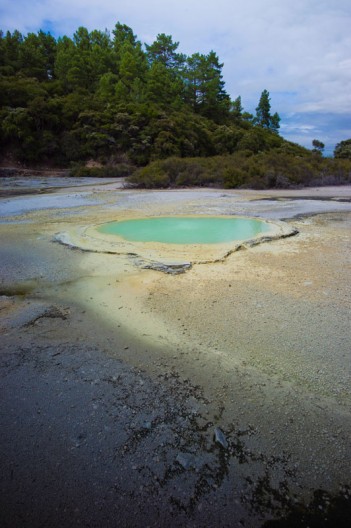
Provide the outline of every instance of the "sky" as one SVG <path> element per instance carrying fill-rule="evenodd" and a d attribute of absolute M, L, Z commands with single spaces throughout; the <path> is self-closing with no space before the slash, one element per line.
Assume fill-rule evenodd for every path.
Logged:
<path fill-rule="evenodd" d="M 0 28 L 4 31 L 17 29 L 24 34 L 44 30 L 56 37 L 64 35 L 71 36 L 80 25 L 89 29 L 112 30 L 117 22 L 129 25 L 142 43 L 151 44 L 161 32 L 171 36 L 179 45 L 179 51 L 189 55 L 196 52 L 207 54 L 212 50 L 216 52 L 223 65 L 223 76 L 227 93 L 234 99 L 240 95 L 245 110 L 254 114 L 262 91 L 266 89 L 270 92 L 272 113 L 278 112 L 281 117 L 281 136 L 312 149 L 312 139 L 317 139 L 325 144 L 325 155 L 332 155 L 336 143 L 351 137 L 351 0 L 118 0 L 0 0 Z"/>

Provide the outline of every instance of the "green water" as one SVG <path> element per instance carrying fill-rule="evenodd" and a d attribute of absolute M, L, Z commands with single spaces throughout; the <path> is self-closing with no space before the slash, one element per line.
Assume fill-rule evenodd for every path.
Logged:
<path fill-rule="evenodd" d="M 260 220 L 244 218 L 222 217 L 156 217 L 152 218 L 137 219 L 106 223 L 98 228 L 99 233 L 111 234 L 119 236 L 128 241 L 145 242 L 156 242 L 174 244 L 212 244 L 251 239 L 258 235 L 268 232 L 270 228 L 268 224 Z"/>

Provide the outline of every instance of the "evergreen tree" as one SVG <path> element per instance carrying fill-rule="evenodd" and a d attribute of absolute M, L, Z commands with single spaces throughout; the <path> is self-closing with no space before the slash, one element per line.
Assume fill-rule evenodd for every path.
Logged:
<path fill-rule="evenodd" d="M 243 110 L 241 99 L 241 96 L 238 96 L 231 104 L 231 116 L 235 118 L 236 119 L 240 119 L 242 118 Z"/>
<path fill-rule="evenodd" d="M 131 47 L 135 47 L 137 44 L 137 39 L 133 32 L 133 30 L 128 26 L 124 24 L 117 22 L 115 28 L 112 32 L 114 36 L 113 43 L 114 49 L 118 52 L 125 44 L 129 44 Z"/>
<path fill-rule="evenodd" d="M 181 97 L 183 86 L 179 78 L 175 77 L 169 69 L 167 69 L 166 65 L 161 62 L 156 61 L 151 66 L 148 72 L 147 77 L 146 96 L 147 100 L 164 106 L 175 106 L 181 104 Z"/>
<path fill-rule="evenodd" d="M 334 153 L 334 157 L 337 158 L 347 159 L 351 159 L 351 139 L 347 139 L 340 142 L 335 146 Z"/>
<path fill-rule="evenodd" d="M 1 35 L 0 73 L 4 75 L 13 75 L 19 72 L 21 66 L 20 51 L 21 46 L 23 41 L 23 36 L 19 31 L 15 30 L 11 35 L 11 31 L 7 31 L 6 36 Z"/>
<path fill-rule="evenodd" d="M 281 119 L 278 113 L 276 111 L 271 118 L 271 123 L 270 128 L 273 132 L 278 133 L 278 129 L 280 128 L 280 123 Z"/>
<path fill-rule="evenodd" d="M 117 75 L 111 72 L 102 74 L 100 78 L 97 86 L 96 95 L 102 100 L 106 102 L 112 102 L 114 98 L 116 86 L 119 80 Z"/>
<path fill-rule="evenodd" d="M 315 138 L 312 142 L 313 147 L 312 152 L 322 157 L 323 151 L 325 147 L 324 143 L 316 139 Z"/>
<path fill-rule="evenodd" d="M 219 63 L 219 60 L 215 52 L 212 51 L 207 55 L 196 53 L 188 57 L 184 74 L 185 78 L 185 99 L 195 111 L 216 121 L 220 121 L 228 115 L 230 104 L 230 99 L 224 88 L 224 83 L 221 72 L 223 65 Z"/>
<path fill-rule="evenodd" d="M 89 55 L 89 61 L 97 79 L 100 79 L 101 76 L 107 73 L 117 74 L 118 70 L 115 56 L 113 50 L 113 48 L 109 33 L 105 30 L 104 32 L 95 30 L 90 33 L 91 49 Z"/>
<path fill-rule="evenodd" d="M 55 63 L 55 74 L 62 83 L 66 93 L 74 91 L 93 91 L 95 87 L 96 74 L 92 68 L 90 61 L 90 43 L 88 35 L 84 32 L 76 32 L 73 40 L 67 37 L 58 38 L 57 51 Z"/>
<path fill-rule="evenodd" d="M 270 122 L 271 118 L 270 113 L 271 108 L 270 101 L 269 92 L 265 89 L 262 93 L 260 98 L 259 103 L 256 109 L 256 123 L 260 126 L 264 128 L 270 128 Z"/>
<path fill-rule="evenodd" d="M 207 54 L 197 53 L 187 57 L 178 52 L 178 42 L 174 42 L 171 36 L 161 33 L 145 50 L 129 26 L 117 23 L 113 32 L 93 30 L 79 27 L 72 38 L 64 37 L 55 40 L 52 36 L 41 31 L 23 36 L 17 31 L 4 33 L 0 31 L 0 147 L 4 153 L 14 152 L 20 160 L 29 161 L 49 159 L 66 165 L 71 161 L 82 163 L 90 157 L 106 162 L 112 159 L 124 159 L 137 164 L 146 164 L 152 159 L 162 159 L 168 156 L 184 157 L 222 155 L 242 156 L 245 164 L 249 153 L 264 153 L 279 148 L 282 155 L 310 156 L 314 167 L 324 167 L 324 160 L 313 159 L 311 152 L 288 144 L 277 134 L 281 117 L 276 113 L 272 115 L 268 90 L 263 91 L 254 117 L 243 110 L 240 96 L 230 102 L 222 76 L 223 65 L 214 51 Z M 335 146 L 335 157 L 350 157 L 350 139 Z M 265 182 L 275 181 L 270 171 L 276 155 L 274 151 Z M 232 182 L 239 182 L 242 178 L 230 171 Z M 187 184 L 187 177 L 175 177 L 180 184 Z M 321 152 L 321 143 L 314 139 L 313 147 Z M 199 166 L 191 168 L 191 175 L 198 174 Z M 308 167 L 296 181 L 303 182 Z M 233 164 L 228 158 L 222 163 Z M 335 164 L 343 168 L 346 162 Z M 214 165 L 211 176 L 217 171 Z"/>
<path fill-rule="evenodd" d="M 47 80 L 52 78 L 54 74 L 54 64 L 56 48 L 56 40 L 50 35 L 40 31 L 38 34 L 30 33 L 26 36 L 21 44 L 19 51 L 20 70 L 22 74 L 28 77 L 34 77 L 42 81 Z"/>
<path fill-rule="evenodd" d="M 176 51 L 179 45 L 179 42 L 173 42 L 172 36 L 163 34 L 158 34 L 156 40 L 150 45 L 145 45 L 147 53 L 148 60 L 151 65 L 155 62 L 161 62 L 165 67 L 176 72 L 178 72 L 182 67 L 186 59 L 186 55 L 177 53 Z"/>
<path fill-rule="evenodd" d="M 136 43 L 134 46 L 126 40 L 119 50 L 118 76 L 119 80 L 116 87 L 116 95 L 119 100 L 139 102 L 142 100 L 146 81 L 147 65 L 146 57 L 141 48 L 140 43 Z"/>
<path fill-rule="evenodd" d="M 86 27 L 79 27 L 76 32 L 75 32 L 73 37 L 73 41 L 77 49 L 81 52 L 86 52 L 91 50 L 91 42 L 90 35 Z"/>
<path fill-rule="evenodd" d="M 262 93 L 256 111 L 255 124 L 259 125 L 260 127 L 265 128 L 277 133 L 280 126 L 280 118 L 277 112 L 272 116 L 270 112 L 271 110 L 270 97 L 269 92 L 265 89 Z"/>

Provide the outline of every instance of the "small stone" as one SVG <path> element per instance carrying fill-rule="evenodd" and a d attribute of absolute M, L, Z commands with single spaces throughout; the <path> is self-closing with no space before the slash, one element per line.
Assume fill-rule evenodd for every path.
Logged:
<path fill-rule="evenodd" d="M 220 428 L 216 427 L 214 431 L 214 436 L 215 442 L 216 442 L 221 445 L 224 449 L 227 449 L 228 447 L 228 443 L 224 435 L 224 434 Z"/>
<path fill-rule="evenodd" d="M 193 460 L 192 456 L 186 453 L 178 453 L 177 457 L 176 458 L 176 462 L 177 462 L 186 470 L 193 466 Z"/>

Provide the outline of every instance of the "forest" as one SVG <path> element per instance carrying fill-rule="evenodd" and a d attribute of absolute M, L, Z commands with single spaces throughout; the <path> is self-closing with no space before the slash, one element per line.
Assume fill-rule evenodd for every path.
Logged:
<path fill-rule="evenodd" d="M 115 176 L 128 177 L 129 185 L 140 187 L 181 187 L 186 186 L 255 187 L 259 188 L 347 183 L 351 181 L 350 140 L 342 141 L 335 149 L 334 158 L 323 158 L 323 143 L 315 139 L 311 150 L 285 140 L 279 135 L 280 115 L 272 111 L 269 91 L 263 88 L 254 116 L 243 109 L 240 95 L 233 101 L 226 91 L 222 73 L 223 65 L 214 50 L 206 54 L 199 52 L 186 56 L 178 51 L 179 44 L 171 36 L 160 33 L 152 44 L 142 44 L 131 28 L 118 22 L 112 32 L 78 28 L 72 38 L 65 36 L 55 39 L 51 34 L 41 31 L 23 36 L 19 31 L 0 33 L 0 153 L 3 159 L 11 159 L 28 167 L 45 166 L 69 168 L 72 175 Z"/>

